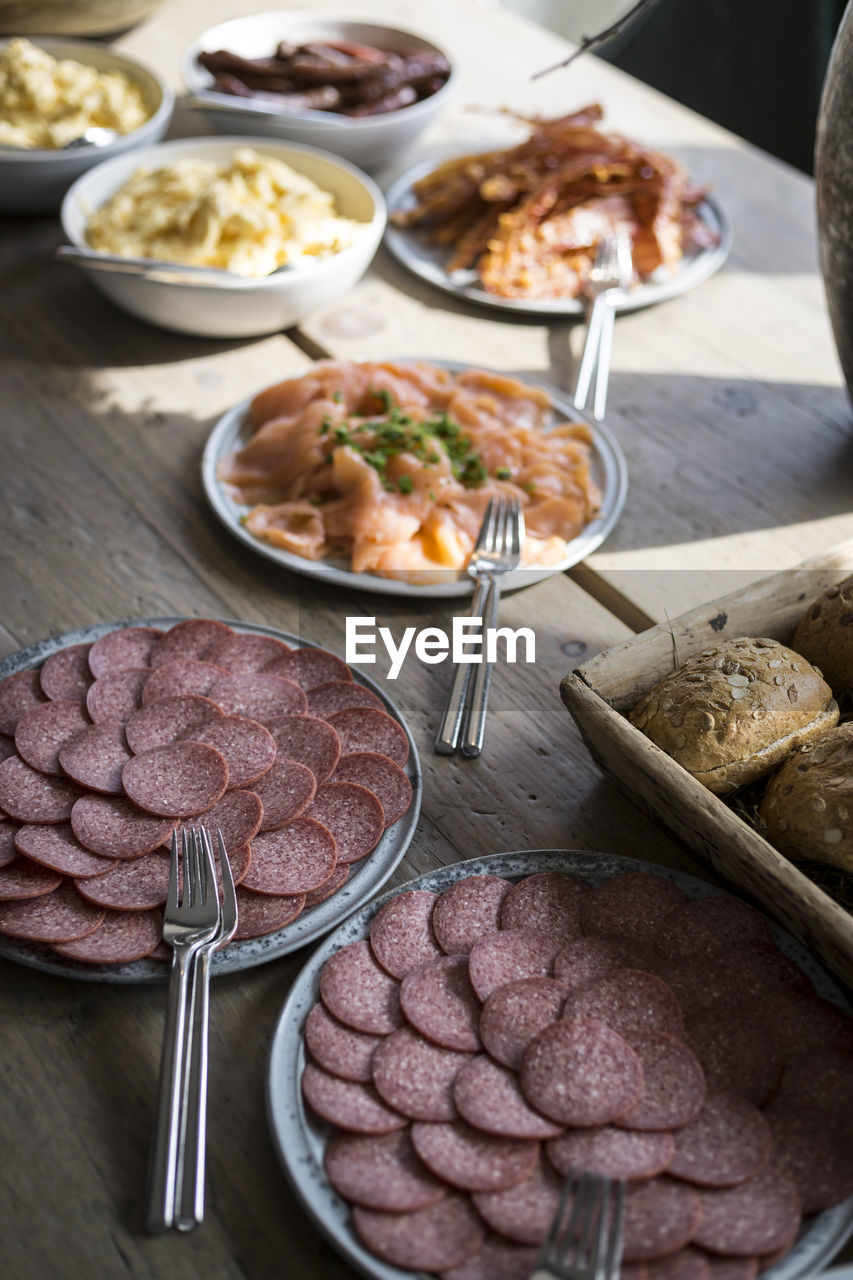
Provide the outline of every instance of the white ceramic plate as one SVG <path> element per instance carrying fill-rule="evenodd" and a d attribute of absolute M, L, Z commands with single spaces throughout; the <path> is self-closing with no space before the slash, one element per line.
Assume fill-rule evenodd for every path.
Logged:
<path fill-rule="evenodd" d="M 233 942 L 212 957 L 212 975 L 237 972 L 260 965 L 315 941 L 374 895 L 394 871 L 404 855 L 416 829 L 421 804 L 422 778 L 417 748 L 402 715 L 380 687 L 353 666 L 353 678 L 373 691 L 382 701 L 384 708 L 404 727 L 409 743 L 410 754 L 405 769 L 413 786 L 412 804 L 406 814 L 385 831 L 374 851 L 353 868 L 349 878 L 338 892 L 282 929 L 259 938 Z M 52 974 L 105 983 L 137 983 L 166 981 L 169 965 L 149 958 L 122 965 L 91 965 L 57 956 L 48 946 L 0 936 L 0 956 Z M 92 642 L 107 633 L 127 626 L 151 626 L 165 630 L 185 619 L 178 617 L 133 619 L 93 625 L 46 640 L 14 653 L 0 662 L 0 679 L 24 669 L 39 666 L 51 655 L 71 645 Z M 318 647 L 303 639 L 276 629 L 224 619 L 235 631 L 274 637 L 294 647 Z"/>
<path fill-rule="evenodd" d="M 330 1187 L 323 1171 L 323 1153 L 331 1128 L 309 1119 L 303 1104 L 300 1084 L 304 1061 L 303 1023 L 319 996 L 319 977 L 326 960 L 343 945 L 367 937 L 374 914 L 393 894 L 419 888 L 439 892 L 470 874 L 490 874 L 512 879 L 544 871 L 567 871 L 594 885 L 623 872 L 651 869 L 648 863 L 616 855 L 574 850 L 540 850 L 494 855 L 457 863 L 427 874 L 371 902 L 347 920 L 317 948 L 296 979 L 280 1015 L 272 1045 L 267 1084 L 268 1117 L 282 1166 L 299 1200 L 324 1235 L 359 1272 L 373 1280 L 412 1280 L 413 1273 L 384 1264 L 361 1246 L 350 1225 L 349 1207 Z M 762 1275 L 768 1280 L 803 1280 L 814 1275 L 836 1255 L 853 1230 L 853 1198 L 809 1221 L 793 1249 L 782 1261 Z M 839 985 L 798 942 L 771 921 L 779 948 L 802 967 L 820 995 L 848 1008 Z M 678 884 L 692 898 L 720 892 L 715 887 L 693 876 L 662 866 L 653 869 Z"/>
<path fill-rule="evenodd" d="M 563 317 L 582 316 L 588 304 L 583 298 L 541 299 L 507 298 L 486 291 L 472 268 L 448 273 L 445 266 L 453 250 L 429 242 L 427 230 L 396 227 L 391 220 L 394 213 L 407 212 L 414 206 L 413 184 L 433 170 L 434 164 L 422 164 L 401 175 L 386 191 L 389 221 L 386 229 L 384 244 L 396 259 L 416 276 L 447 293 L 487 307 L 524 315 Z M 716 272 L 727 259 L 732 246 L 732 225 L 716 200 L 707 196 L 696 209 L 701 221 L 720 238 L 713 248 L 695 250 L 684 257 L 673 272 L 660 268 L 645 281 L 637 285 L 616 307 L 617 312 L 634 311 L 669 299 L 684 293 Z"/>
<path fill-rule="evenodd" d="M 285 568 L 344 587 L 413 598 L 467 597 L 473 593 L 473 583 L 467 574 L 448 571 L 440 582 L 409 583 L 351 571 L 345 559 L 313 561 L 276 547 L 253 536 L 241 522 L 251 508 L 235 501 L 218 478 L 219 465 L 227 456 L 246 443 L 251 435 L 247 400 L 227 412 L 210 433 L 202 459 L 202 483 L 212 509 L 228 530 L 245 545 Z M 592 420 L 575 409 L 569 397 L 540 380 L 525 373 L 522 380 L 546 391 L 558 416 L 589 425 L 593 435 L 591 474 L 602 493 L 601 511 L 567 546 L 567 556 L 555 565 L 526 567 L 503 578 L 504 591 L 530 585 L 554 573 L 566 570 L 591 554 L 612 531 L 624 506 L 628 481 L 627 467 L 622 450 L 605 425 Z M 456 373 L 468 367 L 456 361 L 430 360 L 434 364 Z"/>

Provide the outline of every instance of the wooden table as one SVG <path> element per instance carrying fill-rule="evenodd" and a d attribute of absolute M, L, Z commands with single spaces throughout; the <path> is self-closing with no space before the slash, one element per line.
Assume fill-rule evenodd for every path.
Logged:
<path fill-rule="evenodd" d="M 528 75 L 560 57 L 562 42 L 506 10 L 459 0 L 385 0 L 387 13 L 432 29 L 458 52 L 462 81 L 456 104 L 422 141 L 424 159 L 470 144 L 494 124 L 466 108 L 479 102 L 556 112 L 599 98 L 609 124 L 683 156 L 695 177 L 711 182 L 736 225 L 736 245 L 727 269 L 686 297 L 617 322 L 609 420 L 628 457 L 632 485 L 620 527 L 589 563 L 505 599 L 501 622 L 537 630 L 537 664 L 497 670 L 485 754 L 477 761 L 435 757 L 432 742 L 451 672 L 409 661 L 390 692 L 410 721 L 424 767 L 424 813 L 397 882 L 459 858 L 522 848 L 596 847 L 698 871 L 684 850 L 647 821 L 596 771 L 558 698 L 557 683 L 567 669 L 649 624 L 732 587 L 732 580 L 783 568 L 852 534 L 849 411 L 832 348 L 815 261 L 811 185 L 797 173 L 591 57 L 533 85 Z M 353 295 L 287 334 L 244 343 L 195 340 L 152 329 L 114 309 L 84 277 L 51 259 L 62 232 L 50 218 L 6 220 L 0 245 L 4 533 L 2 653 L 97 620 L 179 614 L 229 617 L 281 627 L 343 652 L 345 615 L 375 613 L 398 634 L 405 625 L 448 625 L 451 604 L 349 594 L 280 570 L 236 542 L 214 522 L 199 487 L 199 453 L 217 415 L 258 387 L 307 368 L 313 356 L 371 357 L 402 353 L 463 359 L 545 376 L 558 386 L 570 387 L 581 334 L 574 325 L 519 322 L 457 304 L 406 275 L 383 251 Z M 164 990 L 61 981 L 4 961 L 0 1016 L 4 1045 L 0 1186 L 3 1274 L 13 1280 L 137 1277 L 141 1280 L 271 1280 L 282 1276 L 328 1280 L 352 1274 L 300 1211 L 275 1158 L 263 1106 L 270 1033 L 304 952 L 216 982 L 212 998 L 208 1221 L 190 1238 L 146 1238 L 140 1220 L 164 1012 Z M 178 54 L 199 29 L 241 10 L 235 0 L 172 0 L 120 44 L 165 69 L 179 86 Z M 179 112 L 173 133 L 199 130 Z"/>

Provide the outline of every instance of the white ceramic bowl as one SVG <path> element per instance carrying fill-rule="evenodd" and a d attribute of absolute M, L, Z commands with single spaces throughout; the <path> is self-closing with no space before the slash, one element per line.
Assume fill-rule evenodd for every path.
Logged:
<path fill-rule="evenodd" d="M 233 111 L 204 110 L 214 127 L 221 132 L 253 133 L 319 146 L 372 172 L 383 167 L 405 152 L 407 147 L 443 109 L 456 86 L 453 69 L 449 79 L 435 94 L 406 108 L 371 117 L 354 118 L 318 111 L 279 114 L 265 118 L 235 115 Z M 247 58 L 271 56 L 280 41 L 348 40 L 392 51 L 414 48 L 443 53 L 453 65 L 453 60 L 444 50 L 423 35 L 385 23 L 382 18 L 353 20 L 348 15 L 306 11 L 277 11 L 251 15 L 224 22 L 202 33 L 184 54 L 182 64 L 183 76 L 191 95 L 210 90 L 214 79 L 197 61 L 199 53 L 225 49 Z"/>
<path fill-rule="evenodd" d="M 0 148 L 0 212 L 32 214 L 57 211 L 68 187 L 84 173 L 110 157 L 119 157 L 160 140 L 168 128 L 174 104 L 172 91 L 158 73 L 137 61 L 102 45 L 58 39 L 38 39 L 31 41 L 57 59 L 66 58 L 90 65 L 101 71 L 121 71 L 138 84 L 151 114 L 143 125 L 101 147 L 90 146 L 71 150 Z M 9 40 L 2 40 L 0 46 L 5 46 Z"/>
<path fill-rule="evenodd" d="M 69 242 L 86 250 L 86 228 L 92 215 L 140 168 L 160 168 L 191 157 L 223 163 L 241 146 L 284 161 L 334 196 L 337 213 L 365 223 L 364 233 L 350 246 L 340 252 L 286 272 L 258 278 L 223 275 L 223 284 L 214 286 L 157 281 L 100 270 L 90 271 L 92 281 L 117 305 L 144 320 L 170 330 L 199 336 L 237 338 L 271 333 L 300 322 L 310 312 L 345 294 L 361 277 L 374 256 L 385 227 L 386 209 L 382 194 L 370 178 L 346 162 L 314 148 L 289 143 L 230 136 L 226 138 L 196 138 L 171 141 L 109 160 L 80 177 L 68 192 L 61 207 L 61 221 Z"/>

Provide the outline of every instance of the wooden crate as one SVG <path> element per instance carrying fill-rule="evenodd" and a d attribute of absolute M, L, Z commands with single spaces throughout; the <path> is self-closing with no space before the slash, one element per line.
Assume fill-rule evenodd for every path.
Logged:
<path fill-rule="evenodd" d="M 745 635 L 775 638 L 787 644 L 810 601 L 853 570 L 853 541 L 795 569 L 780 572 L 656 627 L 604 652 L 562 680 L 562 699 L 577 723 L 591 755 L 616 784 L 650 816 L 691 847 L 714 871 L 763 905 L 847 984 L 853 988 L 853 917 L 812 882 L 723 801 L 698 782 L 629 722 L 625 714 L 653 684 L 693 653 L 726 639 Z"/>

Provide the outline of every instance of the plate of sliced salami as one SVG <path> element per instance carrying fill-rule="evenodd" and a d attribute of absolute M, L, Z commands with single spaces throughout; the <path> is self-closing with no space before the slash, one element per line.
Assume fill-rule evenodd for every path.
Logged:
<path fill-rule="evenodd" d="M 107 982 L 143 982 L 165 977 L 171 952 L 160 942 L 172 834 L 184 824 L 203 823 L 223 833 L 237 890 L 240 921 L 234 941 L 213 957 L 212 972 L 232 972 L 266 962 L 320 937 L 379 890 L 402 858 L 413 836 L 420 807 L 421 777 L 416 746 L 400 713 L 379 687 L 334 654 L 296 636 L 262 626 L 200 618 L 156 618 L 97 624 L 23 649 L 0 662 L 0 885 L 0 955 L 60 975 Z"/>
<path fill-rule="evenodd" d="M 584 1168 L 627 1180 L 624 1276 L 754 1277 L 760 1271 L 778 1280 L 812 1276 L 830 1261 L 853 1231 L 853 1020 L 840 987 L 802 946 L 753 907 L 698 878 L 624 857 L 574 849 L 498 854 L 442 868 L 364 906 L 324 940 L 298 976 L 280 1016 L 271 1051 L 267 1101 L 271 1128 L 285 1173 L 311 1218 L 354 1267 L 376 1280 L 402 1280 L 412 1272 L 456 1280 L 528 1277 L 569 1168 Z"/>

